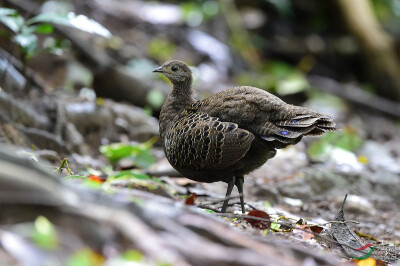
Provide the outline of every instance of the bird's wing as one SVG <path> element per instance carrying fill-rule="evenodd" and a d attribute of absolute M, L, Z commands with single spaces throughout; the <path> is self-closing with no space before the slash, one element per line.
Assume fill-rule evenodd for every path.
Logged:
<path fill-rule="evenodd" d="M 317 136 L 322 134 L 327 131 L 333 131 L 337 130 L 334 120 L 328 116 L 319 113 L 307 108 L 287 104 L 277 97 L 269 93 L 259 89 L 251 87 L 236 87 L 217 93 L 202 101 L 202 104 L 199 109 L 213 116 L 220 118 L 221 121 L 229 121 L 237 124 L 257 136 L 259 136 L 268 141 L 277 141 L 283 144 L 295 144 L 304 136 Z"/>
<path fill-rule="evenodd" d="M 237 124 L 228 122 L 222 122 L 215 118 L 203 113 L 196 113 L 180 119 L 169 129 L 166 135 L 164 146 L 167 157 L 173 166 L 180 168 L 188 168 L 196 170 L 207 169 L 223 169 L 232 165 L 243 157 L 249 149 L 254 138 L 253 134 L 246 130 L 239 128 Z"/>

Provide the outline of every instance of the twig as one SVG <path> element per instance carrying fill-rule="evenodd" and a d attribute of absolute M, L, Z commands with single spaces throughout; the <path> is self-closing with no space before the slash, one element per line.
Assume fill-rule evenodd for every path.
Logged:
<path fill-rule="evenodd" d="M 240 197 L 240 193 L 238 196 L 231 196 L 220 199 L 218 199 L 198 205 L 198 207 L 204 207 L 208 205 L 211 205 L 219 203 L 229 199 L 235 199 Z"/>
<path fill-rule="evenodd" d="M 332 223 L 343 224 L 349 223 L 360 224 L 360 222 L 353 220 L 347 220 L 345 221 L 330 221 L 324 224 L 321 225 L 323 225 Z"/>

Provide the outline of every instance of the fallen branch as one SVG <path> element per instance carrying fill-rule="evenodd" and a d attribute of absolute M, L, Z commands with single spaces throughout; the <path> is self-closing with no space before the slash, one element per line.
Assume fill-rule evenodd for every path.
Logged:
<path fill-rule="evenodd" d="M 309 76 L 308 80 L 311 86 L 317 88 L 322 91 L 331 94 L 335 95 L 349 101 L 354 104 L 363 107 L 380 112 L 391 117 L 400 118 L 400 107 L 398 103 L 372 94 L 368 93 L 360 88 L 352 84 L 342 84 L 338 82 L 331 79 L 318 76 Z"/>

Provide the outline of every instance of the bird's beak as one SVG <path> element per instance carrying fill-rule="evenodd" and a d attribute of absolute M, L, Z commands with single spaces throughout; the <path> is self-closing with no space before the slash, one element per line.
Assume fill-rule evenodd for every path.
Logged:
<path fill-rule="evenodd" d="M 156 68 L 152 71 L 155 72 L 160 72 L 160 73 L 164 72 L 162 66 Z"/>

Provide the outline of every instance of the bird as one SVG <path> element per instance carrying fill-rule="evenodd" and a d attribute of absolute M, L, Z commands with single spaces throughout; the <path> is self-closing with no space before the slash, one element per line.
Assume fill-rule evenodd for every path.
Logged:
<path fill-rule="evenodd" d="M 248 86 L 233 87 L 214 94 L 202 100 L 195 100 L 192 84 L 193 79 L 191 69 L 185 62 L 177 60 L 170 60 L 155 68 L 153 72 L 160 73 L 170 80 L 172 87 L 160 111 L 159 122 L 160 139 L 167 159 L 172 166 L 184 176 L 194 181 L 210 183 L 220 181 L 226 182 L 228 185 L 221 212 L 225 214 L 234 185 L 238 188 L 242 213 L 245 213 L 243 190 L 244 176 L 263 165 L 269 159 L 276 155 L 277 149 L 296 144 L 305 136 L 319 136 L 328 131 L 337 131 L 336 124 L 331 117 L 304 107 L 288 104 L 276 96 L 261 89 Z"/>

